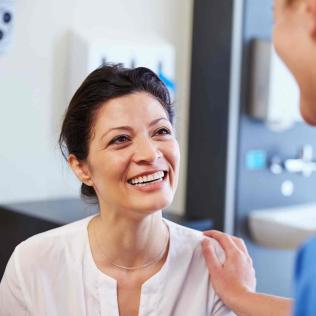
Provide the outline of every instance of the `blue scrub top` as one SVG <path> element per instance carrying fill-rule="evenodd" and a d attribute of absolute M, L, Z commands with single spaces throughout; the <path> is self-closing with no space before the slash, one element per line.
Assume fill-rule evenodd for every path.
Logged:
<path fill-rule="evenodd" d="M 316 316 L 316 236 L 314 238 L 305 243 L 298 253 L 296 261 L 295 272 L 295 295 L 294 316 Z"/>

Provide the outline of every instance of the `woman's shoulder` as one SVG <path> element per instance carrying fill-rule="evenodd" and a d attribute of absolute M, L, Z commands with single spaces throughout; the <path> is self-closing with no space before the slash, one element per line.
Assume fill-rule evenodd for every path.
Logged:
<path fill-rule="evenodd" d="M 87 226 L 92 216 L 80 220 L 42 233 L 40 233 L 35 235 L 22 242 L 16 247 L 15 252 L 18 258 L 23 259 L 23 263 L 30 262 L 28 263 L 36 262 L 38 263 L 42 261 L 45 262 L 51 257 L 59 257 L 65 255 L 77 256 L 79 252 L 82 252 L 87 236 Z"/>
<path fill-rule="evenodd" d="M 185 227 L 170 221 L 166 221 L 170 230 L 170 247 L 169 266 L 173 267 L 169 270 L 173 277 L 167 282 L 179 282 L 171 287 L 179 290 L 179 300 L 183 299 L 186 313 L 193 315 L 189 310 L 195 304 L 206 307 L 205 308 L 204 314 L 211 315 L 216 308 L 222 309 L 223 304 L 216 295 L 210 279 L 209 273 L 202 251 L 201 241 L 206 238 L 200 231 Z M 216 253 L 220 261 L 224 262 L 224 251 L 216 240 L 210 238 L 211 243 L 213 243 Z M 188 300 L 192 301 L 191 307 L 189 308 L 187 304 Z M 193 296 L 199 299 L 195 301 L 191 299 Z M 230 315 L 227 311 L 221 315 Z"/>
<path fill-rule="evenodd" d="M 186 251 L 190 251 L 196 256 L 200 258 L 202 257 L 202 252 L 201 243 L 203 239 L 209 239 L 213 245 L 216 253 L 221 263 L 225 261 L 225 253 L 220 245 L 215 239 L 204 236 L 201 231 L 196 230 L 185 226 L 180 225 L 176 223 L 165 219 L 165 221 L 170 229 L 171 237 L 171 242 L 175 244 L 177 249 L 185 249 Z M 204 264 L 204 258 L 202 261 Z"/>
<path fill-rule="evenodd" d="M 203 238 L 203 236 L 201 232 L 197 230 L 184 226 L 169 220 L 165 219 L 164 220 L 165 222 L 168 226 L 172 237 L 178 239 L 182 241 L 188 241 L 191 245 L 198 244 Z"/>

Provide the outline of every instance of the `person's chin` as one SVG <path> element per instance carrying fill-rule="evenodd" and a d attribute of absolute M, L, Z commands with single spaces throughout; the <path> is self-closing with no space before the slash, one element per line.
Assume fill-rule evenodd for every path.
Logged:
<path fill-rule="evenodd" d="M 316 104 L 306 104 L 302 102 L 301 105 L 300 109 L 302 117 L 307 124 L 312 126 L 316 126 Z M 313 111 L 312 112 L 311 107 L 313 107 Z"/>
<path fill-rule="evenodd" d="M 157 196 L 157 198 L 151 200 L 149 199 L 142 199 L 144 200 L 138 202 L 137 207 L 138 211 L 144 214 L 148 214 L 148 215 L 167 208 L 171 205 L 172 201 L 173 200 L 166 197 L 160 198 L 160 200 Z"/>

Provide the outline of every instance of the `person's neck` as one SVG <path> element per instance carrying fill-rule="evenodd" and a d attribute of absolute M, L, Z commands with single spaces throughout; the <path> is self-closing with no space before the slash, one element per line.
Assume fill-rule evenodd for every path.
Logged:
<path fill-rule="evenodd" d="M 94 221 L 91 226 L 93 233 L 96 250 L 104 259 L 105 263 L 123 266 L 124 267 L 134 267 L 141 266 L 157 258 L 165 246 L 168 240 L 168 229 L 164 224 L 162 219 L 161 210 L 150 215 L 142 216 L 139 218 L 133 218 L 115 212 L 103 211 L 101 209 L 100 215 L 94 218 Z"/>

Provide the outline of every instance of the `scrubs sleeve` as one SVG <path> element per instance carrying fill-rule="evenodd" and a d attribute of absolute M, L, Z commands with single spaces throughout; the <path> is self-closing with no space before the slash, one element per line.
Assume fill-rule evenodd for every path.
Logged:
<path fill-rule="evenodd" d="M 7 264 L 6 269 L 1 281 L 0 286 L 0 315 L 7 316 L 24 316 L 29 315 L 27 309 L 23 292 L 18 268 L 17 255 L 17 248 L 13 253 Z"/>
<path fill-rule="evenodd" d="M 316 237 L 308 242 L 300 249 L 296 259 L 295 274 L 295 297 L 294 316 L 316 316 L 316 250 Z"/>

